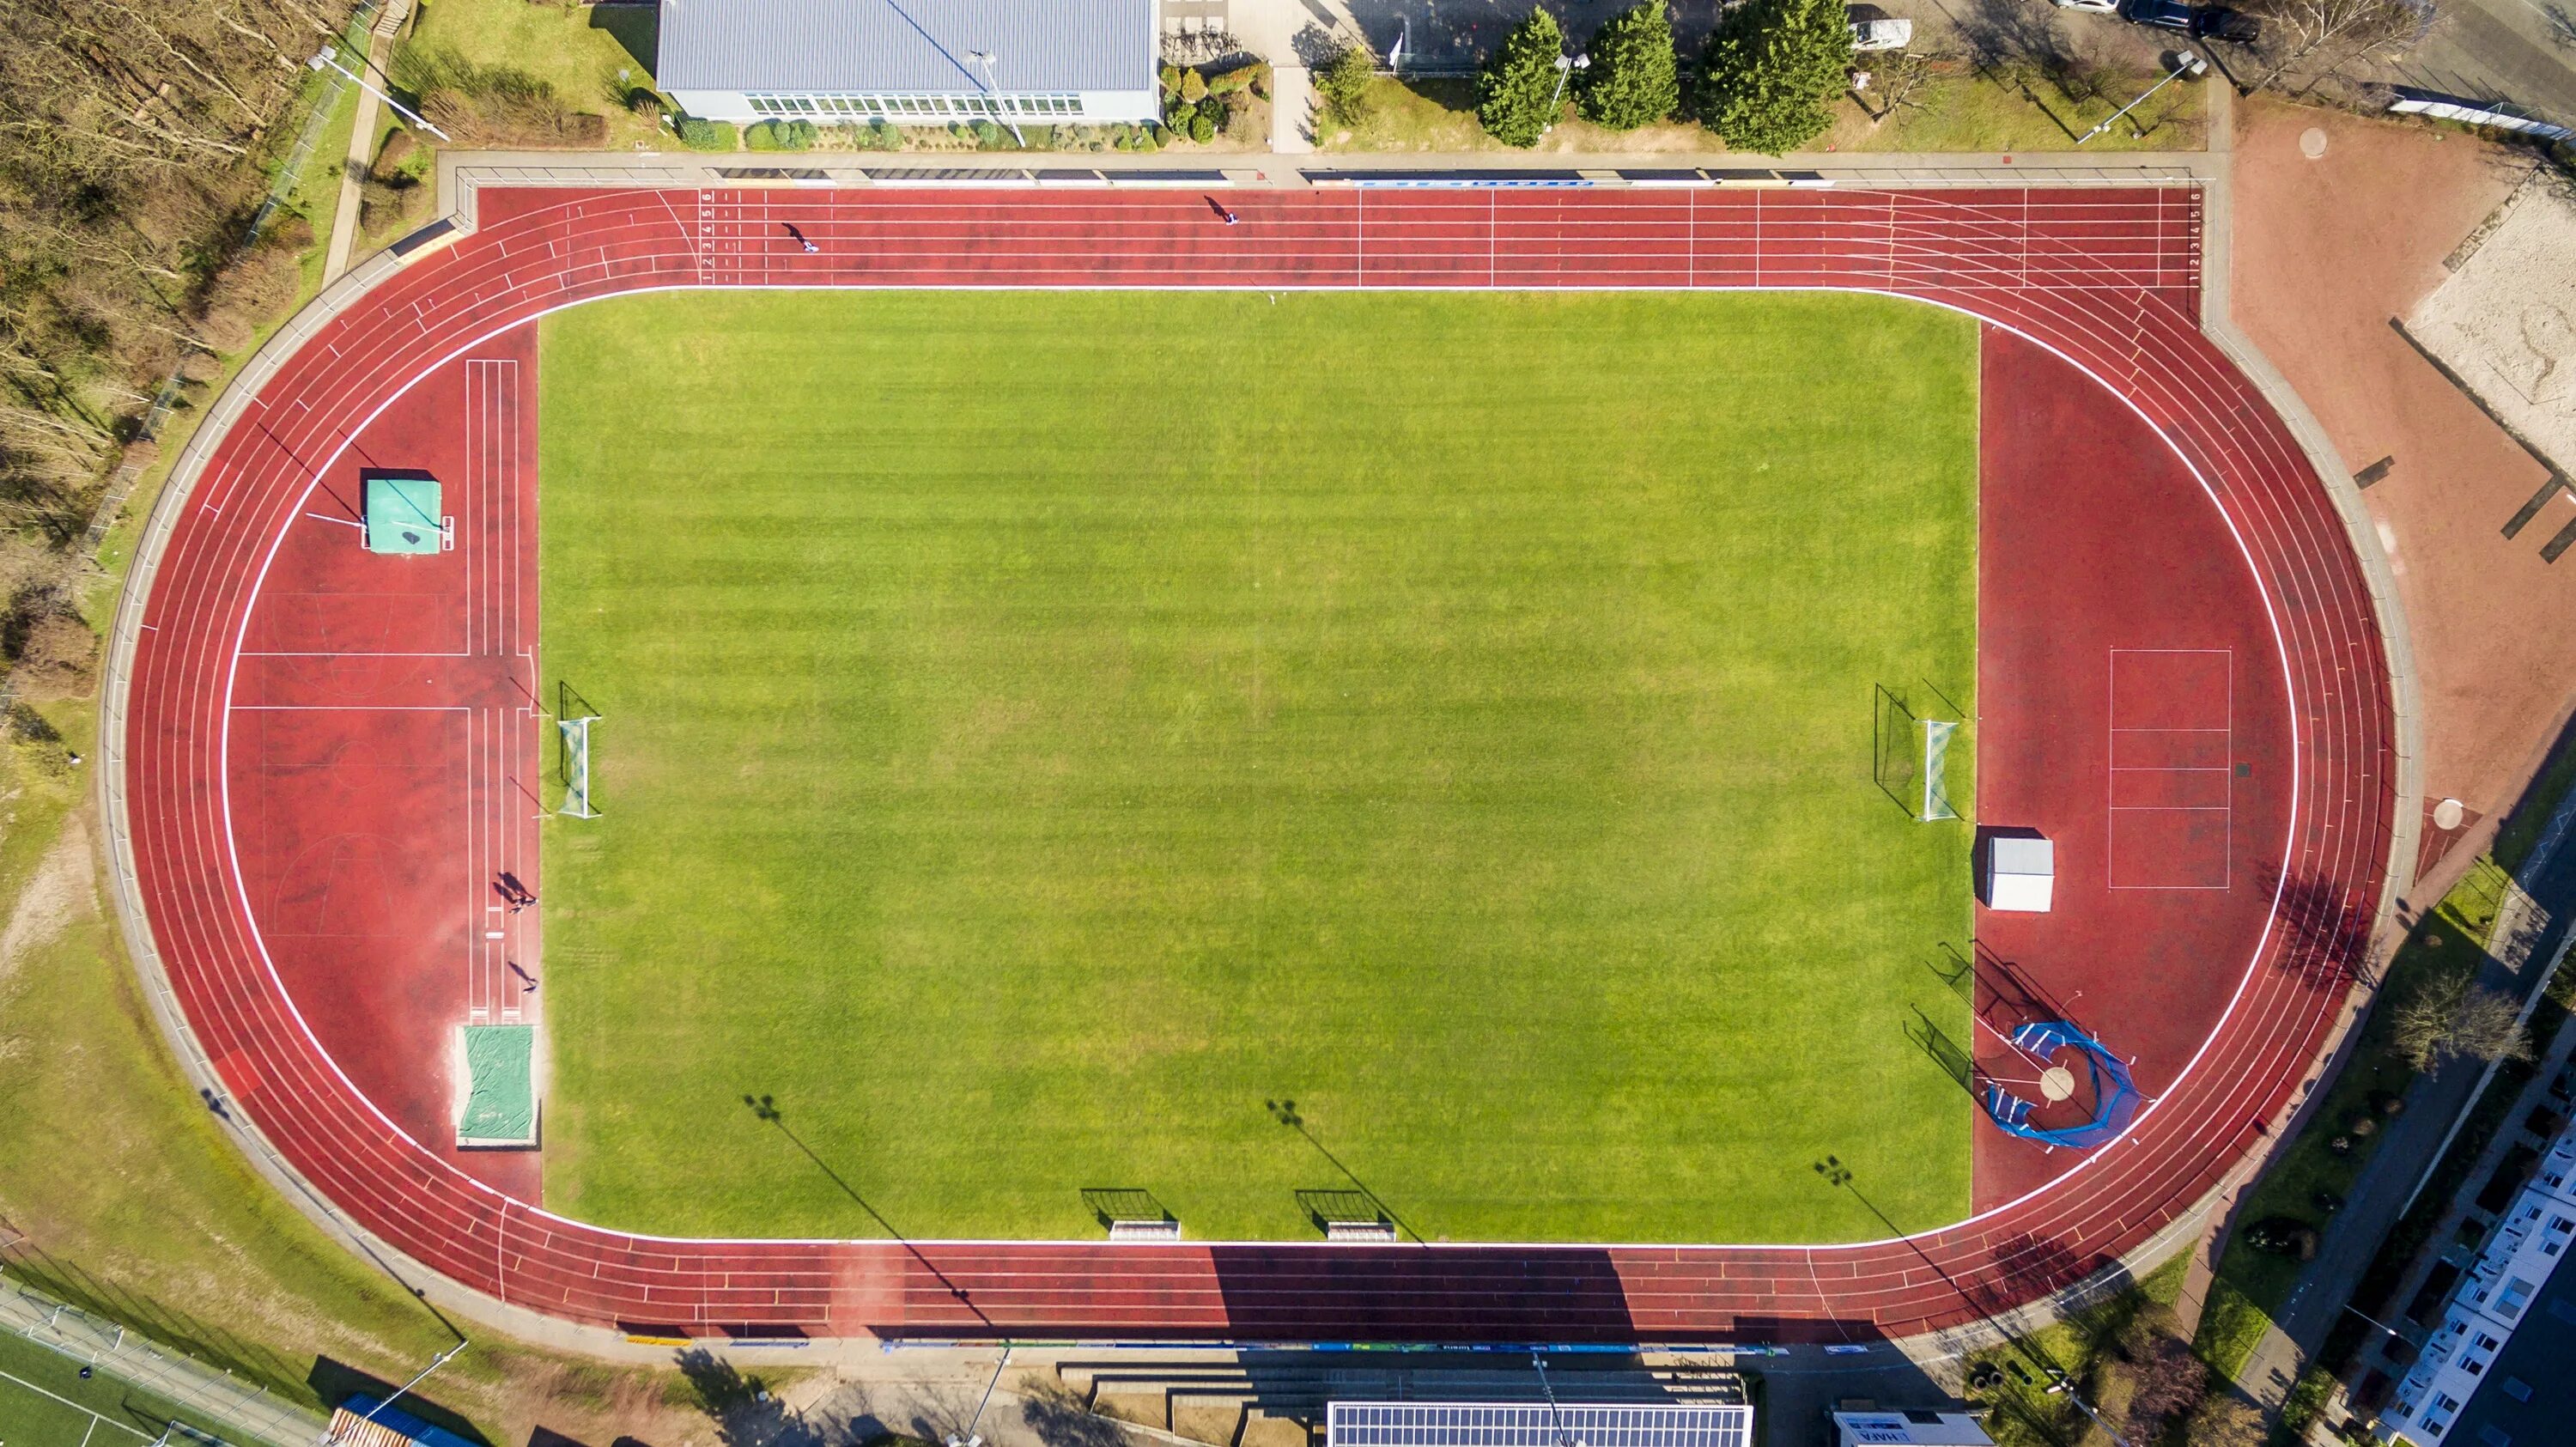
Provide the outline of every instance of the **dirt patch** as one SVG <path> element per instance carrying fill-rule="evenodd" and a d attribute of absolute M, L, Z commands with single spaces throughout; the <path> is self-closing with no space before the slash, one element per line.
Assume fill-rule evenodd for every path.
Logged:
<path fill-rule="evenodd" d="M 0 983 L 14 976 L 19 960 L 28 951 L 55 938 L 74 921 L 95 917 L 97 901 L 84 811 L 75 810 L 67 816 L 61 835 L 26 884 L 5 926 L 0 928 Z"/>
<path fill-rule="evenodd" d="M 2235 320 L 2300 392 L 2348 467 L 2373 479 L 2362 496 L 2396 573 L 2422 684 L 2425 791 L 2489 816 L 2508 808 L 2576 688 L 2576 661 L 2553 627 L 2576 607 L 2576 556 L 2551 565 L 2540 548 L 2576 516 L 2576 500 L 2552 499 L 2509 540 L 2501 532 L 2548 481 L 2547 472 L 2407 341 L 2396 325 L 2448 278 L 2447 259 L 2529 175 L 2528 159 L 2460 133 L 2258 100 L 2240 107 L 2236 142 L 2232 307 Z"/>

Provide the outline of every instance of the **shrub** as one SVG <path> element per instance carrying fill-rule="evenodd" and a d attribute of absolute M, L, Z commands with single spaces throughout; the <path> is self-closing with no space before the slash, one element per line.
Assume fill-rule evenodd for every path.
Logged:
<path fill-rule="evenodd" d="M 1341 124 L 1355 124 L 1365 118 L 1369 111 L 1368 92 L 1375 79 L 1374 59 L 1365 46 L 1353 45 L 1340 51 L 1313 70 L 1312 78 L 1327 117 Z"/>
<path fill-rule="evenodd" d="M 364 235 L 380 235 L 398 229 L 407 229 L 425 217 L 431 201 L 431 189 L 406 176 L 370 179 L 361 188 L 360 232 Z"/>
<path fill-rule="evenodd" d="M 387 137 L 374 162 L 373 171 L 378 178 L 389 178 L 402 172 L 405 165 L 419 148 L 416 140 L 408 129 L 397 129 Z"/>
<path fill-rule="evenodd" d="M 256 323 L 276 318 L 293 300 L 301 279 L 296 250 L 276 243 L 273 232 L 270 242 L 237 255 L 209 280 L 201 303 L 204 313 L 230 312 Z"/>
<path fill-rule="evenodd" d="M 1780 155 L 1814 139 L 1830 125 L 1829 102 L 1845 87 L 1852 54 L 1849 24 L 1842 0 L 1748 0 L 1727 12 L 1709 39 L 1701 69 L 1699 106 L 1702 117 L 1731 148 Z"/>
<path fill-rule="evenodd" d="M 301 214 L 290 211 L 282 214 L 272 223 L 263 235 L 262 244 L 268 247 L 299 255 L 312 246 L 315 240 L 315 233 L 309 220 Z"/>
<path fill-rule="evenodd" d="M 812 147 L 819 133 L 813 122 L 802 120 L 767 120 L 750 125 L 743 133 L 744 142 L 749 149 L 756 151 L 803 151 Z"/>
<path fill-rule="evenodd" d="M 1677 65 L 1671 26 L 1664 0 L 1646 0 L 1606 21 L 1589 48 L 1590 64 L 1577 91 L 1578 109 L 1587 119 L 1613 130 L 1630 130 L 1665 119 L 1679 104 Z"/>
<path fill-rule="evenodd" d="M 11 679 L 21 697 L 38 700 L 63 699 L 87 695 L 94 680 L 98 638 L 75 616 L 56 612 L 36 619 L 25 633 Z"/>
<path fill-rule="evenodd" d="M 437 55 L 418 62 L 436 79 L 424 85 L 419 110 L 462 146 L 597 146 L 606 140 L 605 117 L 571 110 L 543 79 L 509 66 L 476 66 L 449 55 Z"/>
<path fill-rule="evenodd" d="M 1543 9 L 1532 11 L 1509 35 L 1486 64 L 1478 80 L 1479 122 L 1496 140 L 1515 147 L 1533 147 L 1554 121 L 1551 102 L 1560 88 L 1559 62 L 1564 59 L 1564 36 L 1554 16 Z"/>
<path fill-rule="evenodd" d="M 708 151 L 731 151 L 736 149 L 737 131 L 732 124 L 683 115 L 677 122 L 676 131 L 683 144 L 693 150 Z"/>
<path fill-rule="evenodd" d="M 238 353 L 249 346 L 256 333 L 250 321 L 236 312 L 208 310 L 199 314 L 193 325 L 194 338 L 210 351 L 223 354 Z"/>
<path fill-rule="evenodd" d="M 1145 126 L 1137 128 L 1132 137 L 1132 149 L 1141 152 L 1152 152 L 1157 151 L 1168 133 L 1158 127 Z"/>
<path fill-rule="evenodd" d="M 1269 66 L 1263 62 L 1253 62 L 1207 78 L 1206 85 L 1208 92 L 1215 95 L 1228 95 L 1248 90 L 1257 95 L 1268 95 Z"/>
<path fill-rule="evenodd" d="M 627 107 L 630 113 L 650 124 L 658 125 L 664 113 L 664 103 L 657 93 L 647 88 L 637 87 L 630 91 L 627 98 Z"/>
<path fill-rule="evenodd" d="M 1209 89 L 1205 76 L 1195 68 L 1184 72 L 1178 91 L 1178 98 L 1185 103 L 1196 104 L 1208 95 Z"/>
<path fill-rule="evenodd" d="M 1216 133 L 1216 123 L 1206 115 L 1202 114 L 1195 117 L 1190 123 L 1188 134 L 1193 141 L 1204 144 L 1214 140 Z"/>
<path fill-rule="evenodd" d="M 986 149 L 999 149 L 1007 143 L 1008 137 L 1002 126 L 990 119 L 980 119 L 973 124 L 973 135 L 979 147 Z"/>
<path fill-rule="evenodd" d="M 891 151 L 899 150 L 902 143 L 900 132 L 884 118 L 876 118 L 853 130 L 853 139 L 860 149 Z"/>
<path fill-rule="evenodd" d="M 1177 98 L 1183 84 L 1181 67 L 1168 62 L 1161 65 L 1158 75 L 1162 97 L 1167 101 Z"/>

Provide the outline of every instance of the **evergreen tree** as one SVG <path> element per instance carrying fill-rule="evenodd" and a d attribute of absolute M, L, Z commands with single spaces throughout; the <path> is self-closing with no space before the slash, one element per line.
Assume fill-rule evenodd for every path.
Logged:
<path fill-rule="evenodd" d="M 1558 61 L 1563 57 L 1563 34 L 1553 15 L 1538 8 L 1514 28 L 1480 74 L 1478 118 L 1487 132 L 1507 145 L 1526 147 L 1535 145 L 1553 121 L 1550 102 L 1561 82 Z"/>
<path fill-rule="evenodd" d="M 1830 126 L 1829 102 L 1846 87 L 1852 52 L 1848 18 L 1842 0 L 1747 0 L 1727 13 L 1707 43 L 1700 82 L 1701 117 L 1733 149 L 1781 155 L 1812 140 Z"/>
<path fill-rule="evenodd" d="M 1368 93 L 1375 79 L 1375 60 L 1364 44 L 1345 47 L 1312 71 L 1312 79 L 1327 118 L 1343 125 L 1355 124 L 1367 116 L 1370 108 Z"/>
<path fill-rule="evenodd" d="M 1590 45 L 1590 65 L 1578 94 L 1579 109 L 1587 120 L 1614 130 L 1630 130 L 1665 119 L 1678 107 L 1679 97 L 1675 46 L 1665 0 L 1645 0 L 1605 22 Z"/>

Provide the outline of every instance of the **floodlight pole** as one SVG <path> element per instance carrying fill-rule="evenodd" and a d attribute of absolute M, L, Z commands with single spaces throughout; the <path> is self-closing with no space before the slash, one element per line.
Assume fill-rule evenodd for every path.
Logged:
<path fill-rule="evenodd" d="M 1581 1440 L 1573 1437 L 1564 1425 L 1560 1407 L 1554 1395 L 1543 1354 L 1533 1349 L 1531 1355 L 1532 1363 L 1540 1380 L 1559 1442 L 1559 1447 L 1585 1447 Z"/>
<path fill-rule="evenodd" d="M 982 49 L 968 52 L 970 59 L 982 65 L 986 74 L 986 94 L 997 115 L 1003 112 L 999 102 L 996 60 L 991 52 Z M 1004 123 L 1011 131 L 1015 140 L 1024 150 L 1028 146 L 1025 137 L 1015 121 L 1005 116 Z"/>
<path fill-rule="evenodd" d="M 408 120 L 428 131 L 444 143 L 453 139 L 422 116 L 338 62 L 329 47 L 325 47 L 305 62 L 308 68 L 318 72 L 326 68 L 333 70 L 376 97 Z"/>
<path fill-rule="evenodd" d="M 1577 54 L 1570 57 L 1560 53 L 1553 62 L 1559 76 L 1548 107 L 1549 121 L 1542 131 L 1542 136 L 1553 128 L 1567 83 L 1573 71 L 1589 69 L 1589 54 Z"/>
<path fill-rule="evenodd" d="M 2076 144 L 2080 146 L 2102 133 L 2171 82 L 2188 74 L 2196 76 L 2206 72 L 2207 64 L 2193 52 L 2186 50 L 2177 53 L 2175 69 L 2077 140 Z"/>
<path fill-rule="evenodd" d="M 420 1383 L 468 1345 L 468 1341 L 461 1337 L 457 1342 L 436 1356 L 418 1373 L 389 1396 L 380 1401 L 358 1420 L 360 1425 L 371 1423 L 397 1400 L 408 1394 Z M 324 1437 L 325 1444 L 338 1444 L 343 1439 L 335 1433 Z"/>
<path fill-rule="evenodd" d="M 982 1414 L 989 1402 L 1007 1365 L 1013 1344 L 1006 1342 L 999 1360 L 964 1434 L 950 1433 L 944 1439 L 944 1447 L 983 1447 L 983 1439 L 975 1432 Z"/>

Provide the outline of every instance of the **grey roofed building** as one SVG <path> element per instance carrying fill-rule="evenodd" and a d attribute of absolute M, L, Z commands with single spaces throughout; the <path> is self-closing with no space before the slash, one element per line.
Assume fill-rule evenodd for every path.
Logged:
<path fill-rule="evenodd" d="M 880 119 L 903 125 L 939 125 L 984 119 L 1020 124 L 1140 122 L 1158 118 L 1156 0 L 661 0 L 656 75 L 685 113 L 714 120 L 807 119 L 820 124 L 853 124 Z"/>

